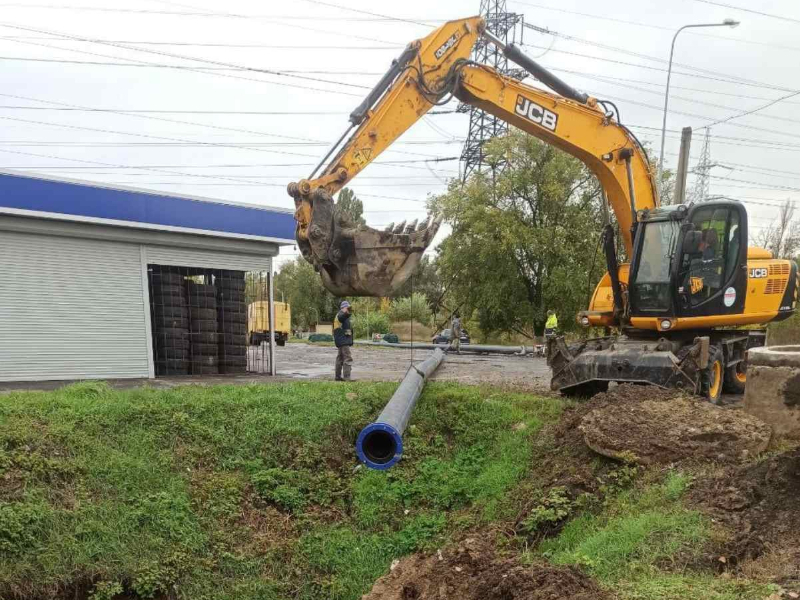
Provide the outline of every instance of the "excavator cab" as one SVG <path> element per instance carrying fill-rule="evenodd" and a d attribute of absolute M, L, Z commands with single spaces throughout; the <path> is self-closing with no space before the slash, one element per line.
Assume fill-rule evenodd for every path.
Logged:
<path fill-rule="evenodd" d="M 689 318 L 692 328 L 714 327 L 714 323 L 704 323 L 703 318 L 737 314 L 743 311 L 747 288 L 747 216 L 744 206 L 737 202 L 719 201 L 689 206 L 680 205 L 640 212 L 630 272 L 629 291 L 629 314 L 631 322 L 661 331 L 673 330 Z"/>

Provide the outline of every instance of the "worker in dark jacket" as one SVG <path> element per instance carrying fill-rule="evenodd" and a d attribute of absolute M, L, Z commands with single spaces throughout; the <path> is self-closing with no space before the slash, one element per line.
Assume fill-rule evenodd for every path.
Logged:
<path fill-rule="evenodd" d="M 334 340 L 338 351 L 335 366 L 335 377 L 336 381 L 351 381 L 351 370 L 353 362 L 351 351 L 351 347 L 353 344 L 353 335 L 351 323 L 351 307 L 349 302 L 343 301 L 340 306 L 340 310 L 334 321 Z"/>

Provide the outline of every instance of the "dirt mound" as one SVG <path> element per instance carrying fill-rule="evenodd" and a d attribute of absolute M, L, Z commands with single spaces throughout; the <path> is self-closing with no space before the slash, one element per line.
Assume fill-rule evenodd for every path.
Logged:
<path fill-rule="evenodd" d="M 459 545 L 429 556 L 417 555 L 405 559 L 395 565 L 391 572 L 376 582 L 371 592 L 361 600 L 601 600 L 611 598 L 591 579 L 575 567 L 559 567 L 542 563 L 525 566 L 513 559 L 500 558 L 489 544 L 469 538 Z"/>
<path fill-rule="evenodd" d="M 800 495 L 800 449 L 796 449 L 751 465 L 728 468 L 711 478 L 699 481 L 691 495 L 691 501 L 729 531 L 733 537 L 723 547 L 716 549 L 714 558 L 728 567 L 739 567 L 747 574 L 766 576 L 780 583 L 794 582 L 800 585 L 800 512 L 796 503 Z"/>
<path fill-rule="evenodd" d="M 638 463 L 643 465 L 672 463 L 687 460 L 709 460 L 725 462 L 737 462 L 757 455 L 767 447 L 771 436 L 770 427 L 758 419 L 740 411 L 719 408 L 699 399 L 651 387 L 624 385 L 595 397 L 588 405 L 580 426 L 586 444 L 596 452 L 609 457 Z"/>

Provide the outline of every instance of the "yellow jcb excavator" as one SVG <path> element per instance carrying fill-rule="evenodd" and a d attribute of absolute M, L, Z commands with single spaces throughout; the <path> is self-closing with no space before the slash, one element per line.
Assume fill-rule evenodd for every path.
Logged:
<path fill-rule="evenodd" d="M 605 225 L 602 240 L 608 269 L 595 291 L 588 310 L 577 315 L 580 325 L 618 328 L 618 334 L 568 345 L 562 337 L 551 341 L 547 356 L 553 372 L 552 389 L 585 396 L 605 389 L 611 381 L 645 383 L 691 391 L 716 401 L 724 388 L 735 393 L 744 391 L 746 349 L 765 344 L 765 330 L 742 330 L 735 326 L 762 324 L 790 317 L 796 311 L 800 284 L 795 262 L 774 259 L 767 250 L 748 248 L 748 220 L 744 206 L 732 200 L 661 207 L 650 163 L 637 137 L 620 122 L 614 105 L 577 91 L 510 44 L 506 45 L 486 29 L 483 18 L 475 17 L 447 22 L 423 39 L 411 42 L 363 102 L 350 114 L 350 126 L 308 179 L 287 186 L 296 206 L 296 239 L 304 257 L 317 268 L 326 287 L 335 295 L 386 295 L 401 285 L 413 271 L 438 228 L 438 222 L 402 224 L 384 231 L 349 225 L 336 218 L 333 196 L 430 109 L 453 98 L 480 108 L 583 161 L 598 179 L 615 216 L 630 263 L 618 264 L 612 224 Z M 478 41 L 492 44 L 555 93 L 532 87 L 468 59 Z M 314 176 L 339 149 L 318 177 Z"/>

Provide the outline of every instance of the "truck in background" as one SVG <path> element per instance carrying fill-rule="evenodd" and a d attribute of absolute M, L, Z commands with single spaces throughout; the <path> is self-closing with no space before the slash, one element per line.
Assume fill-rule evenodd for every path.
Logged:
<path fill-rule="evenodd" d="M 249 304 L 248 309 L 248 337 L 250 345 L 260 345 L 262 341 L 269 341 L 269 301 L 256 301 Z M 275 340 L 277 345 L 284 347 L 291 331 L 291 315 L 289 303 L 275 302 Z"/>

